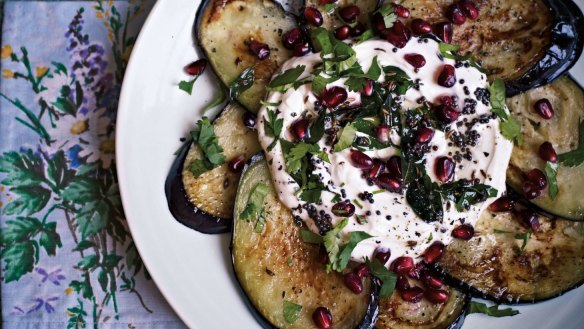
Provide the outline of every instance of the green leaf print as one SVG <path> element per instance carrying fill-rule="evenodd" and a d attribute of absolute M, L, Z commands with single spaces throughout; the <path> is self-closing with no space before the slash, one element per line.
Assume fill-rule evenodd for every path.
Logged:
<path fill-rule="evenodd" d="M 35 241 L 24 241 L 26 242 L 21 242 L 9 244 L 2 252 L 2 257 L 5 263 L 4 271 L 4 280 L 6 283 L 19 280 L 23 275 L 32 271 L 36 260 L 37 249 L 38 247 Z"/>

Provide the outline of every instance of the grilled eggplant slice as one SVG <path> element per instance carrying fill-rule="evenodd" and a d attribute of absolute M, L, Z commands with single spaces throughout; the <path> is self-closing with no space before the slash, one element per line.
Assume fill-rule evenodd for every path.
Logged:
<path fill-rule="evenodd" d="M 317 261 L 319 252 L 319 246 L 304 243 L 299 234 L 299 228 L 294 222 L 291 212 L 278 200 L 272 185 L 268 167 L 262 156 L 256 156 L 246 169 L 239 184 L 236 200 L 233 231 L 232 250 L 234 270 L 241 287 L 247 296 L 251 310 L 264 328 L 313 328 L 312 312 L 319 306 L 327 307 L 333 314 L 333 328 L 372 328 L 377 312 L 377 287 L 369 282 L 363 292 L 357 296 L 343 284 L 343 276 L 337 273 L 326 273 L 323 265 Z M 254 233 L 255 223 L 242 220 L 239 216 L 246 207 L 251 190 L 261 182 L 270 187 L 264 202 L 265 225 L 261 233 Z M 303 306 L 298 318 L 293 324 L 285 322 L 283 310 L 284 300 Z"/>
<path fill-rule="evenodd" d="M 531 303 L 556 297 L 584 283 L 584 223 L 565 220 L 552 219 L 539 215 L 540 228 L 529 237 L 515 235 L 519 232 L 527 232 L 526 228 L 522 226 L 520 215 L 515 212 L 498 213 L 496 214 L 486 211 L 475 226 L 476 236 L 468 241 L 456 240 L 449 245 L 443 258 L 439 261 L 438 266 L 446 273 L 451 283 L 458 283 L 470 289 L 476 296 L 493 300 L 499 303 Z M 524 237 L 526 244 L 523 250 Z"/>
<path fill-rule="evenodd" d="M 331 31 L 345 24 L 338 16 L 337 11 L 340 8 L 350 5 L 357 5 L 360 9 L 361 13 L 356 21 L 367 24 L 369 15 L 375 11 L 380 1 L 378 0 L 340 0 L 334 3 L 334 8 L 328 12 L 326 9 L 326 4 L 321 4 L 321 0 L 305 0 L 305 6 L 317 8 L 323 15 L 323 27 L 330 31 Z"/>
<path fill-rule="evenodd" d="M 579 124 L 580 120 L 584 120 L 584 91 L 571 78 L 564 76 L 550 84 L 529 91 L 508 99 L 507 104 L 511 112 L 522 124 L 522 143 L 515 146 L 507 173 L 507 181 L 516 191 L 521 192 L 526 173 L 535 168 L 543 171 L 546 164 L 539 156 L 539 147 L 543 142 L 548 141 L 552 143 L 558 154 L 570 151 L 578 146 Z M 549 196 L 548 189 L 544 190 L 540 196 L 530 201 L 544 210 L 555 215 L 574 220 L 584 220 L 584 199 L 582 195 L 582 188 L 584 184 L 584 165 L 573 167 L 567 167 L 559 164 L 557 177 L 558 193 L 553 201 Z M 545 120 L 535 112 L 533 106 L 539 100 L 544 98 L 549 100 L 553 107 L 555 113 L 551 119 Z"/>
<path fill-rule="evenodd" d="M 214 130 L 226 159 L 226 163 L 205 173 L 198 177 L 194 177 L 187 167 L 194 159 L 199 159 L 202 155 L 199 147 L 191 144 L 190 148 L 185 147 L 175 161 L 166 182 L 166 193 L 170 209 L 174 217 L 180 222 L 189 227 L 201 232 L 210 234 L 228 232 L 231 228 L 234 201 L 240 174 L 228 170 L 228 161 L 240 155 L 248 159 L 261 149 L 257 140 L 257 132 L 244 126 L 243 117 L 246 110 L 236 103 L 229 103 L 213 123 Z"/>
<path fill-rule="evenodd" d="M 452 287 L 445 286 L 444 288 L 449 294 L 449 298 L 447 302 L 443 304 L 434 304 L 424 299 L 417 303 L 412 303 L 404 302 L 399 295 L 396 291 L 390 298 L 380 299 L 379 304 L 380 313 L 376 325 L 376 329 L 456 329 L 462 327 L 468 306 L 471 300 L 470 295 Z"/>
<path fill-rule="evenodd" d="M 469 51 L 481 62 L 488 73 L 490 79 L 501 78 L 506 81 L 507 95 L 512 96 L 532 88 L 551 82 L 572 67 L 580 55 L 584 41 L 584 17 L 576 4 L 569 0 L 511 0 L 507 1 L 491 0 L 478 0 L 473 2 L 479 7 L 480 14 L 477 20 L 468 20 L 462 25 L 454 27 L 453 43 L 460 45 L 462 51 Z M 446 20 L 446 9 L 457 0 L 406 0 L 401 3 L 410 9 L 411 17 L 424 19 L 432 23 Z"/>
<path fill-rule="evenodd" d="M 199 44 L 205 53 L 211 65 L 222 82 L 228 86 L 246 69 L 253 66 L 255 71 L 255 80 L 253 86 L 241 94 L 238 100 L 249 110 L 255 113 L 260 109 L 260 101 L 265 95 L 265 87 L 277 69 L 288 59 L 292 56 L 291 52 L 283 47 L 280 35 L 296 26 L 295 19 L 285 13 L 281 6 L 277 3 L 269 0 L 207 0 L 199 9 L 195 26 L 195 33 Z M 251 53 L 246 43 L 252 40 L 267 44 L 270 48 L 270 56 L 263 60 Z"/>

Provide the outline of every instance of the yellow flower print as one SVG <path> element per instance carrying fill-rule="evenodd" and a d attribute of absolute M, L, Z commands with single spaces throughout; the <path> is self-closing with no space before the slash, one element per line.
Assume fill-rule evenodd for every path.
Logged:
<path fill-rule="evenodd" d="M 10 45 L 3 45 L 0 51 L 1 55 L 1 59 L 5 59 L 10 57 L 12 53 L 12 49 Z"/>
<path fill-rule="evenodd" d="M 115 152 L 115 141 L 112 139 L 106 139 L 100 144 L 99 149 L 102 153 L 107 154 L 114 154 Z"/>
<path fill-rule="evenodd" d="M 69 287 L 65 289 L 65 293 L 68 297 L 73 291 L 74 290 L 70 287 Z"/>
<path fill-rule="evenodd" d="M 103 13 L 100 11 L 96 11 L 96 17 L 100 19 L 103 19 Z"/>
<path fill-rule="evenodd" d="M 86 131 L 87 131 L 89 125 L 88 124 L 88 120 L 80 120 L 74 123 L 73 123 L 70 129 L 71 134 L 75 135 L 79 135 Z"/>
<path fill-rule="evenodd" d="M 14 72 L 10 70 L 6 69 L 3 69 L 2 72 L 2 77 L 6 79 L 10 79 L 14 77 Z"/>
<path fill-rule="evenodd" d="M 36 78 L 38 79 L 43 76 L 48 72 L 48 68 L 44 66 L 38 66 L 40 67 L 36 67 Z"/>

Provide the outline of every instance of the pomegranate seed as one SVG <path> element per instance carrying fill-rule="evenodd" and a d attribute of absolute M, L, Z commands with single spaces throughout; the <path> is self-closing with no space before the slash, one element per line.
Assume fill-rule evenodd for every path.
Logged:
<path fill-rule="evenodd" d="M 373 161 L 369 156 L 362 152 L 357 150 L 351 150 L 350 158 L 354 167 L 361 169 L 369 169 L 373 167 Z"/>
<path fill-rule="evenodd" d="M 360 264 L 354 271 L 355 274 L 362 278 L 367 277 L 369 274 L 369 269 L 367 265 L 365 264 Z"/>
<path fill-rule="evenodd" d="M 363 290 L 363 285 L 361 277 L 354 273 L 350 272 L 344 275 L 344 282 L 348 289 L 349 288 L 353 293 L 357 294 L 360 294 Z"/>
<path fill-rule="evenodd" d="M 420 275 L 422 281 L 427 288 L 438 289 L 440 289 L 443 285 L 443 284 L 442 280 L 428 273 L 424 272 Z"/>
<path fill-rule="evenodd" d="M 440 157 L 435 160 L 435 174 L 438 180 L 442 182 L 446 182 L 451 181 L 454 175 L 455 168 L 455 164 L 453 160 L 448 157 Z"/>
<path fill-rule="evenodd" d="M 362 93 L 366 96 L 371 96 L 373 93 L 374 80 L 367 79 L 365 82 L 365 86 L 363 88 Z"/>
<path fill-rule="evenodd" d="M 356 37 L 360 36 L 366 31 L 367 27 L 366 25 L 360 22 L 358 22 L 355 26 L 351 28 L 350 34 L 352 37 Z"/>
<path fill-rule="evenodd" d="M 524 182 L 522 187 L 524 196 L 528 199 L 533 199 L 537 197 L 541 194 L 541 190 L 539 188 L 536 183 L 528 180 Z"/>
<path fill-rule="evenodd" d="M 410 26 L 414 35 L 418 36 L 432 32 L 432 26 L 427 22 L 421 19 L 417 18 L 412 21 Z"/>
<path fill-rule="evenodd" d="M 409 282 L 406 276 L 399 276 L 396 283 L 396 289 L 401 292 L 406 290 L 410 288 Z"/>
<path fill-rule="evenodd" d="M 246 127 L 250 129 L 255 129 L 256 121 L 256 116 L 252 113 L 246 110 L 242 117 L 243 123 L 245 126 Z"/>
<path fill-rule="evenodd" d="M 440 22 L 442 23 L 438 23 L 433 26 L 433 30 L 434 34 L 444 42 L 446 43 L 450 43 L 452 42 L 453 30 L 452 24 L 448 22 Z"/>
<path fill-rule="evenodd" d="M 422 127 L 418 132 L 416 137 L 416 141 L 421 144 L 425 144 L 430 142 L 433 138 L 435 133 L 434 129 L 427 127 Z"/>
<path fill-rule="evenodd" d="M 441 103 L 442 104 L 447 106 L 452 107 L 454 108 L 455 106 L 453 98 L 450 96 L 440 96 L 439 99 Z"/>
<path fill-rule="evenodd" d="M 414 262 L 413 258 L 405 256 L 402 256 L 397 258 L 391 263 L 390 268 L 394 272 L 399 275 L 407 275 L 410 270 L 414 267 Z"/>
<path fill-rule="evenodd" d="M 399 156 L 394 155 L 387 161 L 387 165 L 388 173 L 391 177 L 400 179 L 402 178 L 401 157 Z"/>
<path fill-rule="evenodd" d="M 443 255 L 445 251 L 446 247 L 441 241 L 435 241 L 426 249 L 423 255 L 423 260 L 425 264 L 431 264 L 439 260 Z"/>
<path fill-rule="evenodd" d="M 461 25 L 466 22 L 466 17 L 464 13 L 462 12 L 461 7 L 457 4 L 452 4 L 447 10 L 447 16 L 449 20 L 453 23 L 457 25 Z"/>
<path fill-rule="evenodd" d="M 287 49 L 292 50 L 298 44 L 304 43 L 305 39 L 304 34 L 301 29 L 297 27 L 291 30 L 284 34 L 283 33 L 282 40 L 283 46 Z"/>
<path fill-rule="evenodd" d="M 304 118 L 298 120 L 291 124 L 290 128 L 289 128 L 291 133 L 295 138 L 297 140 L 301 141 L 307 138 L 308 133 L 308 129 L 310 122 L 308 119 Z"/>
<path fill-rule="evenodd" d="M 373 15 L 372 20 L 372 25 L 375 32 L 383 36 L 384 36 L 387 31 L 383 17 L 378 13 L 377 13 Z"/>
<path fill-rule="evenodd" d="M 355 211 L 355 206 L 350 202 L 346 201 L 342 201 L 337 203 L 332 207 L 332 213 L 340 217 L 352 217 Z"/>
<path fill-rule="evenodd" d="M 444 123 L 447 124 L 453 122 L 457 120 L 459 116 L 459 114 L 453 107 L 443 104 L 440 105 L 434 108 L 436 116 Z"/>
<path fill-rule="evenodd" d="M 528 172 L 527 175 L 528 180 L 534 182 L 537 186 L 540 189 L 544 189 L 547 185 L 547 179 L 544 173 L 540 170 L 536 168 Z"/>
<path fill-rule="evenodd" d="M 462 224 L 454 229 L 451 233 L 452 237 L 463 240 L 470 240 L 474 235 L 474 229 L 472 225 L 468 224 Z"/>
<path fill-rule="evenodd" d="M 195 75 L 199 75 L 203 73 L 205 69 L 207 64 L 207 60 L 203 58 L 193 62 L 186 66 L 184 69 L 186 73 L 193 76 Z"/>
<path fill-rule="evenodd" d="M 264 60 L 269 57 L 270 53 L 270 49 L 268 45 L 264 43 L 259 42 L 255 40 L 252 40 L 247 43 L 248 48 L 252 54 L 254 54 L 258 59 L 263 60 Z"/>
<path fill-rule="evenodd" d="M 381 264 L 385 265 L 389 259 L 391 255 L 391 253 L 389 249 L 379 248 L 375 251 L 375 253 L 374 257 L 378 260 L 379 260 Z"/>
<path fill-rule="evenodd" d="M 386 36 L 386 40 L 398 48 L 403 48 L 411 38 L 411 33 L 407 27 L 400 21 L 396 21 L 392 27 L 388 30 Z"/>
<path fill-rule="evenodd" d="M 319 251 L 317 258 L 319 264 L 327 265 L 329 262 L 329 258 L 328 254 L 326 250 L 322 245 Z"/>
<path fill-rule="evenodd" d="M 345 22 L 350 23 L 354 22 L 356 19 L 360 14 L 361 13 L 359 7 L 355 5 L 349 5 L 338 10 L 338 14 Z"/>
<path fill-rule="evenodd" d="M 239 155 L 231 160 L 228 164 L 228 169 L 233 172 L 236 173 L 240 172 L 243 168 L 245 164 L 245 156 L 243 155 Z"/>
<path fill-rule="evenodd" d="M 425 268 L 425 264 L 421 262 L 417 264 L 408 272 L 408 276 L 415 279 L 419 279 L 421 274 L 424 270 Z"/>
<path fill-rule="evenodd" d="M 464 0 L 459 3 L 459 5 L 462 11 L 466 17 L 472 20 L 475 20 L 479 15 L 479 11 L 477 7 L 471 2 L 466 0 Z"/>
<path fill-rule="evenodd" d="M 377 177 L 382 173 L 385 171 L 385 164 L 381 161 L 377 159 L 373 161 L 375 162 L 374 163 L 373 166 L 369 172 L 368 173 L 368 177 L 372 179 L 376 178 Z"/>
<path fill-rule="evenodd" d="M 404 290 L 400 292 L 400 295 L 403 300 L 407 302 L 414 303 L 420 302 L 424 294 L 424 292 L 422 288 L 415 286 Z"/>
<path fill-rule="evenodd" d="M 320 11 L 317 9 L 313 7 L 305 7 L 303 11 L 303 16 L 307 23 L 308 23 L 314 26 L 321 26 L 323 23 L 323 17 Z"/>
<path fill-rule="evenodd" d="M 504 196 L 496 200 L 488 206 L 488 210 L 492 212 L 503 212 L 513 210 L 515 203 L 515 202 L 511 197 L 507 196 Z"/>
<path fill-rule="evenodd" d="M 405 56 L 404 54 L 404 59 L 411 65 L 415 68 L 419 68 L 423 67 L 426 63 L 424 56 L 419 54 L 406 54 Z"/>
<path fill-rule="evenodd" d="M 454 66 L 447 64 L 445 65 L 444 65 L 440 74 L 438 78 L 438 84 L 444 87 L 450 88 L 456 84 L 456 77 L 455 70 Z"/>
<path fill-rule="evenodd" d="M 538 232 L 540 228 L 540 224 L 539 219 L 536 213 L 533 211 L 529 209 L 525 209 L 520 212 L 520 217 L 522 221 L 522 225 L 523 224 L 529 228 L 534 232 Z"/>
<path fill-rule="evenodd" d="M 334 34 L 335 34 L 336 39 L 340 40 L 344 40 L 348 38 L 350 34 L 351 30 L 349 26 L 347 25 L 343 25 L 336 29 Z"/>
<path fill-rule="evenodd" d="M 320 97 L 322 102 L 322 105 L 329 108 L 334 108 L 341 104 L 347 100 L 348 96 L 347 90 L 339 86 L 335 86 L 331 88 L 324 90 Z"/>
<path fill-rule="evenodd" d="M 389 143 L 390 139 L 390 135 L 391 129 L 389 126 L 383 124 L 376 127 L 376 134 L 377 138 L 381 143 L 385 144 Z"/>
<path fill-rule="evenodd" d="M 294 57 L 301 57 L 309 53 L 311 49 L 309 44 L 307 43 L 302 43 L 294 46 L 294 48 L 292 52 Z"/>
<path fill-rule="evenodd" d="M 318 307 L 314 312 L 312 316 L 314 322 L 317 327 L 321 329 L 328 329 L 332 327 L 333 320 L 331 312 L 326 308 L 324 307 Z"/>
<path fill-rule="evenodd" d="M 395 4 L 392 4 L 394 11 L 395 14 L 399 17 L 404 18 L 408 18 L 410 15 L 410 11 L 405 7 L 401 5 L 397 4 L 393 3 Z"/>
<path fill-rule="evenodd" d="M 539 152 L 539 154 L 542 160 L 547 161 L 554 163 L 558 162 L 557 161 L 557 154 L 553 146 L 550 142 L 545 142 L 540 145 Z"/>
<path fill-rule="evenodd" d="M 449 299 L 449 295 L 447 291 L 438 289 L 429 289 L 425 291 L 424 296 L 431 302 L 436 304 L 440 304 L 444 303 Z"/>
<path fill-rule="evenodd" d="M 385 189 L 391 192 L 397 193 L 401 193 L 402 191 L 403 185 L 400 179 L 398 178 L 392 177 L 389 173 L 386 173 L 379 175 L 376 180 L 376 184 Z"/>
<path fill-rule="evenodd" d="M 536 113 L 537 113 L 544 119 L 548 120 L 552 118 L 554 114 L 554 111 L 552 106 L 548 99 L 544 98 L 539 100 L 535 103 L 533 107 Z"/>

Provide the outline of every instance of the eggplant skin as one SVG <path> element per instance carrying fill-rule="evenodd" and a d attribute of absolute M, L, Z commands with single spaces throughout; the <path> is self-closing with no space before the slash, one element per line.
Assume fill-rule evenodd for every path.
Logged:
<path fill-rule="evenodd" d="M 238 77 L 243 70 L 253 66 L 255 73 L 255 80 L 253 86 L 241 94 L 238 101 L 252 112 L 256 113 L 261 106 L 260 101 L 264 98 L 266 91 L 265 87 L 273 75 L 286 60 L 292 57 L 292 52 L 284 48 L 281 42 L 282 34 L 296 27 L 296 21 L 292 16 L 287 14 L 279 4 L 270 0 L 206 0 L 199 8 L 196 19 L 194 33 L 197 41 L 220 80 L 228 87 Z M 266 59 L 260 60 L 250 52 L 245 42 L 251 39 L 267 44 L 270 48 L 270 56 Z"/>
<path fill-rule="evenodd" d="M 425 299 L 417 303 L 409 303 L 402 300 L 396 290 L 390 298 L 380 299 L 379 305 L 380 313 L 376 325 L 376 329 L 458 329 L 462 327 L 471 298 L 470 295 L 454 287 L 444 286 L 444 289 L 449 292 L 449 300 L 443 304 L 433 304 Z"/>
<path fill-rule="evenodd" d="M 337 0 L 335 3 L 337 9 L 350 5 L 354 5 L 358 6 L 361 12 L 357 20 L 362 23 L 367 24 L 369 15 L 375 11 L 380 6 L 383 1 L 379 0 Z M 325 9 L 325 5 L 319 0 L 304 0 L 305 7 L 313 7 L 318 9 L 321 13 L 323 17 L 323 22 L 322 27 L 330 31 L 331 31 L 345 24 L 337 15 L 337 10 L 328 13 Z M 312 25 L 306 24 L 308 28 L 312 28 Z"/>
<path fill-rule="evenodd" d="M 249 308 L 263 328 L 313 328 L 312 312 L 319 306 L 327 307 L 333 313 L 333 328 L 354 329 L 371 329 L 376 319 L 378 287 L 370 281 L 365 281 L 364 293 L 357 295 L 350 291 L 344 284 L 342 275 L 338 273 L 326 273 L 324 266 L 318 262 L 319 246 L 304 243 L 299 236 L 299 228 L 294 222 L 290 211 L 279 201 L 272 186 L 268 168 L 263 156 L 255 156 L 245 169 L 239 185 L 234 213 L 233 235 L 231 247 L 234 273 L 247 299 Z M 271 187 L 264 203 L 265 217 L 265 226 L 262 233 L 253 233 L 255 223 L 239 219 L 238 216 L 246 206 L 250 191 L 260 182 Z M 286 323 L 283 316 L 283 305 L 284 299 L 302 306 L 298 319 L 292 324 Z"/>
<path fill-rule="evenodd" d="M 584 283 L 584 223 L 557 219 L 550 219 L 539 215 L 540 229 L 528 239 L 525 249 L 521 251 L 523 240 L 515 238 L 515 232 L 526 232 L 516 212 L 492 213 L 486 211 L 475 226 L 475 231 L 480 233 L 469 241 L 455 240 L 448 245 L 445 255 L 436 265 L 445 273 L 449 284 L 467 290 L 476 297 L 489 299 L 501 304 L 529 304 L 554 298 Z M 495 233 L 495 230 L 507 231 L 512 233 Z"/>
<path fill-rule="evenodd" d="M 490 79 L 498 78 L 505 79 L 508 97 L 535 87 L 551 82 L 569 69 L 577 60 L 580 55 L 584 41 L 584 19 L 580 10 L 571 0 L 477 0 L 472 2 L 479 8 L 480 15 L 477 20 L 468 20 L 462 26 L 455 25 L 452 43 L 460 45 L 462 51 L 470 51 L 476 59 L 482 63 Z M 410 9 L 412 18 L 422 18 L 432 23 L 446 21 L 446 9 L 457 0 L 406 0 L 401 3 Z"/>
<path fill-rule="evenodd" d="M 551 142 L 558 154 L 569 152 L 578 145 L 579 125 L 580 120 L 584 120 L 584 90 L 570 77 L 564 76 L 550 84 L 530 90 L 526 92 L 507 99 L 507 105 L 510 111 L 522 125 L 522 144 L 515 145 L 507 173 L 507 183 L 518 193 L 522 193 L 522 185 L 525 180 L 527 172 L 535 168 L 543 171 L 546 164 L 539 155 L 539 146 L 546 141 Z M 549 213 L 571 220 L 584 221 L 584 198 L 582 198 L 582 186 L 584 186 L 584 166 L 568 167 L 559 164 L 557 177 L 558 193 L 553 201 L 549 196 L 547 188 L 543 190 L 540 196 L 528 201 Z M 549 100 L 554 110 L 554 115 L 550 120 L 542 119 L 533 109 L 534 104 L 539 100 L 544 98 Z"/>
<path fill-rule="evenodd" d="M 187 169 L 190 162 L 201 157 L 202 153 L 197 145 L 193 145 L 183 148 L 182 152 L 176 158 L 168 175 L 165 188 L 170 211 L 177 220 L 187 226 L 203 233 L 212 234 L 230 232 L 231 226 L 234 200 L 240 174 L 231 172 L 228 168 L 228 161 L 240 155 L 249 158 L 260 150 L 256 132 L 246 127 L 243 123 L 242 117 L 246 110 L 233 101 L 225 107 L 213 122 L 214 130 L 226 159 L 226 163 L 203 174 L 197 178 Z"/>

